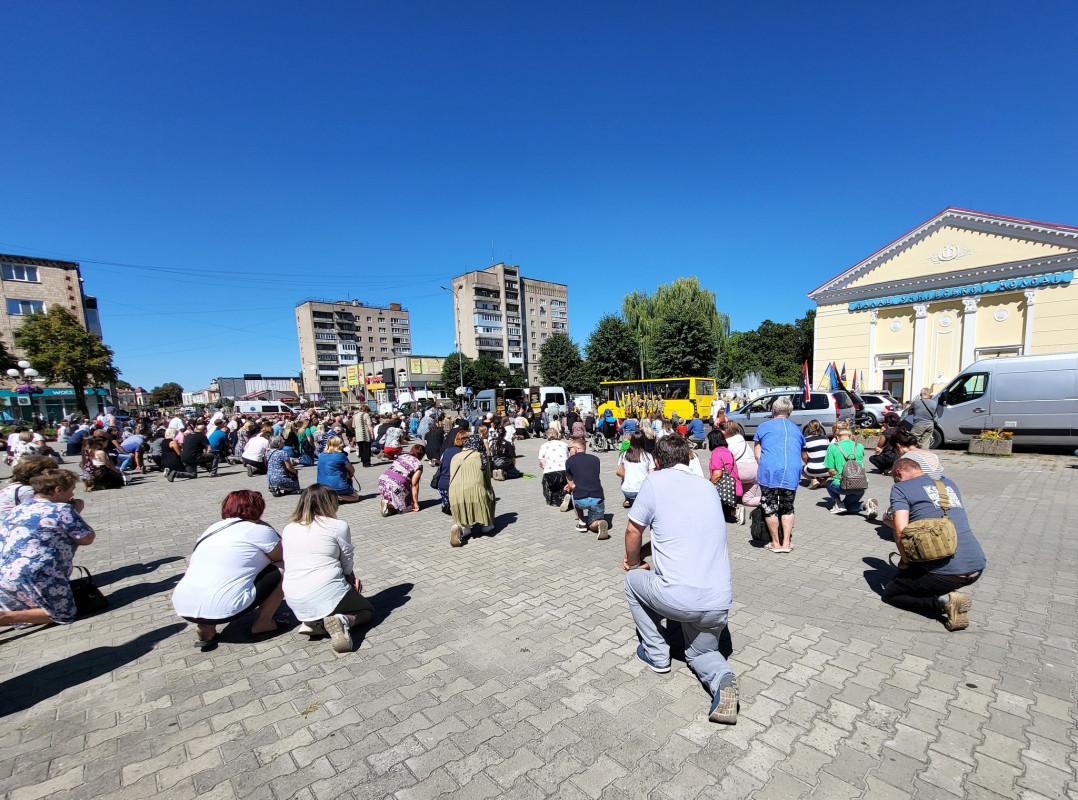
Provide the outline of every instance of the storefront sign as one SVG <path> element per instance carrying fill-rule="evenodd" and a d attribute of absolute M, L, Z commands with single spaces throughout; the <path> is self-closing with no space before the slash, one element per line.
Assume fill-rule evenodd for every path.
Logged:
<path fill-rule="evenodd" d="M 952 287 L 849 302 L 849 310 L 851 311 L 917 303 L 929 302 L 958 297 L 1028 289 L 1043 286 L 1071 283 L 1074 274 L 1072 270 L 1041 275 L 984 282 L 957 287 Z"/>

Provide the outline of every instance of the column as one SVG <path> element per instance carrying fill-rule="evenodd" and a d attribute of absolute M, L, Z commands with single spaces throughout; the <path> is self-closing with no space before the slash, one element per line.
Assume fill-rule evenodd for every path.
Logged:
<path fill-rule="evenodd" d="M 1026 304 L 1024 323 L 1023 349 L 1022 354 L 1027 355 L 1032 354 L 1032 346 L 1034 307 L 1036 290 L 1028 290 L 1024 292 Z"/>
<path fill-rule="evenodd" d="M 869 346 L 867 375 L 863 380 L 863 385 L 869 390 L 878 388 L 881 384 L 877 377 L 876 350 L 876 342 L 877 326 L 879 311 L 873 308 L 870 312 Z"/>
<path fill-rule="evenodd" d="M 926 383 L 925 374 L 926 345 L 927 335 L 927 318 L 928 304 L 915 304 L 913 308 L 915 312 L 914 335 L 913 351 L 910 378 L 910 396 L 916 398 L 922 387 L 932 384 L 930 382 Z"/>
<path fill-rule="evenodd" d="M 964 309 L 962 339 L 961 368 L 963 369 L 973 363 L 976 359 L 976 350 L 975 345 L 977 314 L 980 297 L 975 297 L 963 298 Z"/>

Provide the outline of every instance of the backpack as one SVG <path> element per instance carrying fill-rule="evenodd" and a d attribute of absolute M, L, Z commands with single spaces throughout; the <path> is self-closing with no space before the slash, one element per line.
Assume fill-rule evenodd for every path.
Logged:
<path fill-rule="evenodd" d="M 753 541 L 766 542 L 771 542 L 771 536 L 765 521 L 763 511 L 761 507 L 757 506 L 752 511 L 750 515 L 750 536 Z"/>
<path fill-rule="evenodd" d="M 846 460 L 840 474 L 840 487 L 844 490 L 863 490 L 868 488 L 867 476 L 863 467 L 855 458 L 857 444 L 855 442 L 853 453 L 847 455 L 840 445 L 836 443 L 836 447 Z"/>

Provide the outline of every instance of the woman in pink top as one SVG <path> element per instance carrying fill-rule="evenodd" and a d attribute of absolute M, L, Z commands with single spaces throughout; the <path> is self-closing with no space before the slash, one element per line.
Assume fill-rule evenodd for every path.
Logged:
<path fill-rule="evenodd" d="M 735 483 L 735 491 L 738 499 L 743 495 L 743 487 L 738 472 L 736 460 L 727 445 L 727 441 L 720 429 L 713 429 L 708 435 L 708 444 L 711 451 L 709 466 L 710 480 L 717 485 L 720 479 L 728 472 L 733 476 Z M 723 507 L 728 521 L 733 521 L 732 516 L 737 503 L 730 505 L 724 502 Z"/>

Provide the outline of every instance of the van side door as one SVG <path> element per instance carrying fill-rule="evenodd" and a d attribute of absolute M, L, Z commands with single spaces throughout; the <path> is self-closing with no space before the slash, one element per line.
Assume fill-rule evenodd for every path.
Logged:
<path fill-rule="evenodd" d="M 1008 370 L 1009 364 L 1002 364 L 993 376 L 993 384 L 990 394 L 989 428 L 1012 431 L 1015 443 L 1047 445 L 1067 445 L 1073 443 L 1076 413 L 1078 409 L 1078 395 L 1075 384 L 1078 371 L 1058 364 L 1046 364 L 1039 369 Z"/>
<path fill-rule="evenodd" d="M 987 370 L 961 374 L 940 394 L 940 401 L 937 406 L 937 424 L 943 433 L 946 442 L 965 442 L 973 435 L 990 427 L 988 388 L 991 376 Z"/>

